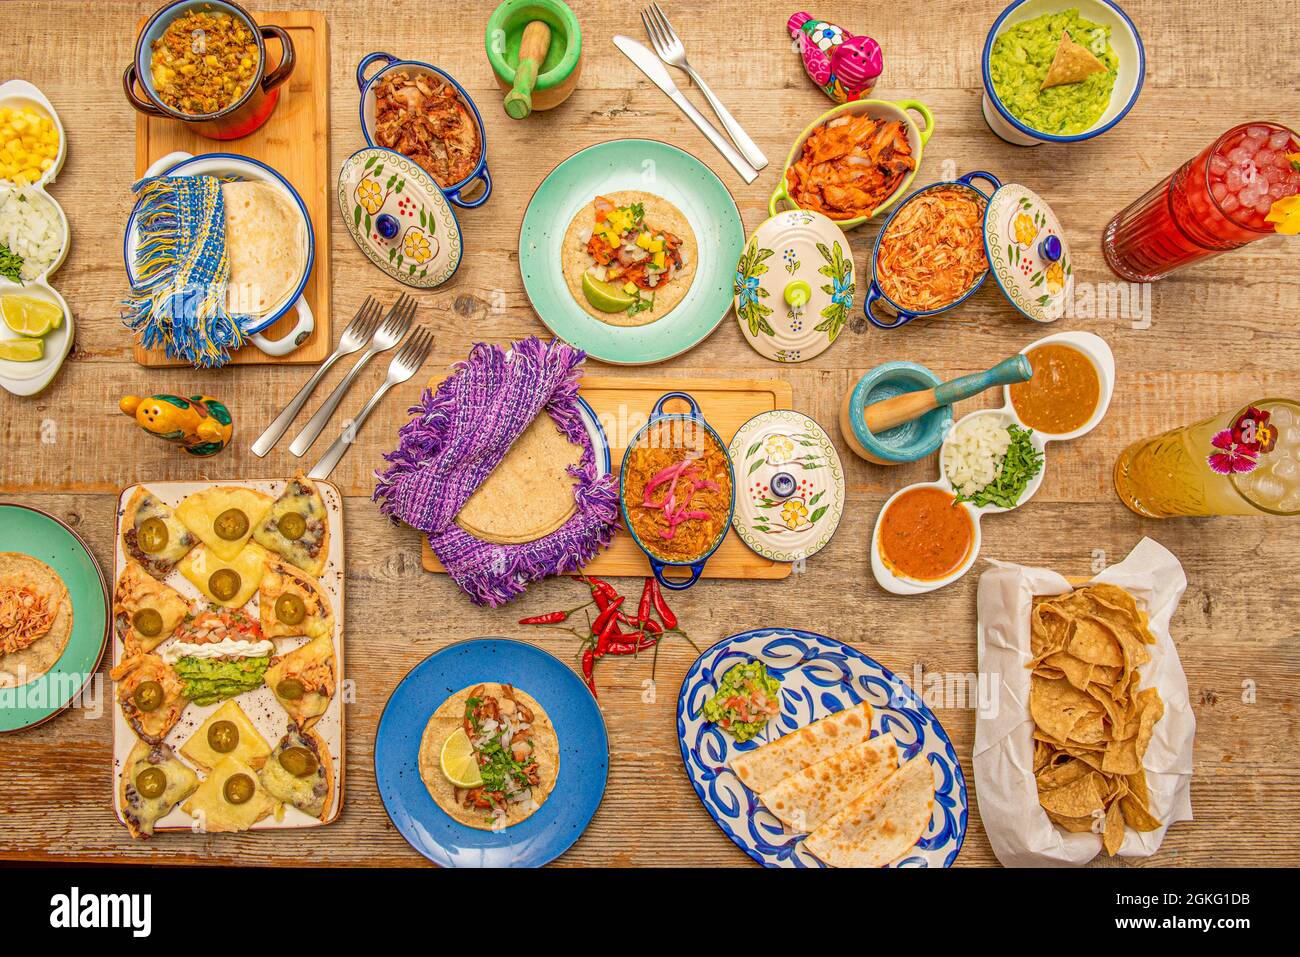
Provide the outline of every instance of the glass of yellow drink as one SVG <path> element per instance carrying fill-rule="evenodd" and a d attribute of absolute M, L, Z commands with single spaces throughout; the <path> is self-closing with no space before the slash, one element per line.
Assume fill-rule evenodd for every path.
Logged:
<path fill-rule="evenodd" d="M 1300 515 L 1300 403 L 1286 398 L 1265 398 L 1241 408 L 1137 442 L 1122 451 L 1113 470 L 1116 490 L 1123 503 L 1139 515 L 1153 517 L 1268 514 Z"/>

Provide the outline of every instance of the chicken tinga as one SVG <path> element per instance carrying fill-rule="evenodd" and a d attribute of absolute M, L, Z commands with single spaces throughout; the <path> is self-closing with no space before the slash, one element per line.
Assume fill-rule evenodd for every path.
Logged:
<path fill-rule="evenodd" d="M 400 70 L 385 74 L 375 86 L 375 112 L 374 135 L 377 145 L 397 151 L 417 163 L 444 189 L 454 186 L 472 175 L 482 155 L 482 146 L 477 123 L 452 85 L 432 74 Z"/>
<path fill-rule="evenodd" d="M 561 246 L 561 265 L 567 286 L 576 301 L 588 314 L 613 326 L 642 326 L 665 316 L 683 300 L 694 278 L 697 247 L 694 233 L 685 216 L 670 202 L 653 194 L 631 190 L 599 195 L 581 209 L 569 225 Z"/>
<path fill-rule="evenodd" d="M 531 816 L 545 801 L 555 785 L 559 768 L 559 743 L 549 717 L 535 699 L 509 685 L 488 682 L 464 689 L 442 703 L 431 717 L 422 738 L 418 758 L 419 771 L 434 802 L 457 822 L 480 829 L 492 830 L 512 826 Z"/>

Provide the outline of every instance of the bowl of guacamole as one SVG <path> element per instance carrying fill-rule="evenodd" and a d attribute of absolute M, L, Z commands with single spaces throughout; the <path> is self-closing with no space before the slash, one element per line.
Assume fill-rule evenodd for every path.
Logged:
<path fill-rule="evenodd" d="M 1005 9 L 990 30 L 983 52 L 984 116 L 994 134 L 1017 145 L 1038 145 L 1045 142 L 1074 142 L 1102 134 L 1118 123 L 1132 109 L 1140 92 L 1145 66 L 1145 55 L 1138 31 L 1123 10 L 1110 0 L 1018 0 Z"/>

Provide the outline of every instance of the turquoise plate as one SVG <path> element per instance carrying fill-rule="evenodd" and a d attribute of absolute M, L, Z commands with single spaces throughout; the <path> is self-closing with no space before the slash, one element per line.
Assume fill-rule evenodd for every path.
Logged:
<path fill-rule="evenodd" d="M 554 334 L 601 361 L 618 364 L 651 364 L 682 354 L 706 338 L 728 313 L 734 294 L 734 275 L 745 241 L 740 212 L 725 185 L 704 163 L 685 151 L 656 140 L 622 138 L 583 149 L 559 164 L 540 184 L 526 210 L 520 231 L 520 269 L 527 294 L 540 318 Z M 573 299 L 564 280 L 560 260 L 560 245 L 571 220 L 597 195 L 628 189 L 642 190 L 663 197 L 683 211 L 694 231 L 698 248 L 695 279 L 685 298 L 665 317 L 640 327 L 617 327 L 603 323 L 586 313 Z"/>
<path fill-rule="evenodd" d="M 110 607 L 108 583 L 85 541 L 62 522 L 35 508 L 9 503 L 0 503 L 0 552 L 22 552 L 47 564 L 62 578 L 68 590 L 73 607 L 73 629 L 64 652 L 53 668 L 42 676 L 16 688 L 0 688 L 0 734 L 41 724 L 67 707 L 91 679 L 99 665 L 109 637 Z"/>

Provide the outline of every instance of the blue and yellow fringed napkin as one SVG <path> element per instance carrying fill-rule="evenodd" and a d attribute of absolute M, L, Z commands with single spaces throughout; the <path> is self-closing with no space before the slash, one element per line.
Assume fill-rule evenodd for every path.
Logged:
<path fill-rule="evenodd" d="M 162 348 L 169 358 L 183 359 L 198 368 L 222 367 L 247 338 L 241 324 L 248 318 L 227 313 L 227 290 L 230 268 L 226 245 L 226 220 L 221 178 L 206 176 L 160 176 L 137 181 L 132 191 L 140 195 L 135 222 L 139 237 L 133 269 L 137 282 L 121 316 L 124 323 L 138 334 L 144 348 Z"/>

